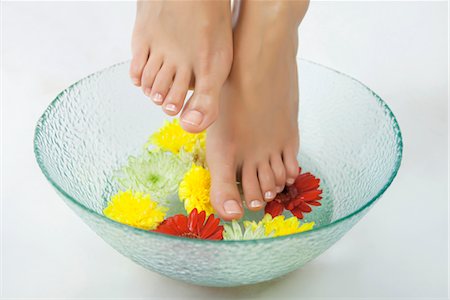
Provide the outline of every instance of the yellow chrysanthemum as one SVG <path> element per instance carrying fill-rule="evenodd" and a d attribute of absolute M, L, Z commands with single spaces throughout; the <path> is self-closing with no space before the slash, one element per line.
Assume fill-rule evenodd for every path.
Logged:
<path fill-rule="evenodd" d="M 260 224 L 264 225 L 266 235 L 273 233 L 273 237 L 281 236 L 307 231 L 312 229 L 314 225 L 314 222 L 310 222 L 306 223 L 300 225 L 299 219 L 295 216 L 287 219 L 282 215 L 272 218 L 271 214 L 266 214 L 261 221 L 257 223 L 254 221 L 245 221 L 243 225 L 251 227 L 254 231 Z"/>
<path fill-rule="evenodd" d="M 152 200 L 148 194 L 138 193 L 139 192 L 134 193 L 130 190 L 124 191 L 120 191 L 112 197 L 108 205 L 103 211 L 104 215 L 111 219 L 124 224 L 135 227 L 147 230 L 151 230 L 156 229 L 159 224 L 163 221 L 167 210 L 167 208 L 158 205 L 158 203 Z"/>
<path fill-rule="evenodd" d="M 166 151 L 169 151 L 173 153 L 178 154 L 182 148 L 187 152 L 191 152 L 195 150 L 195 147 L 198 143 L 203 150 L 205 147 L 205 141 L 206 133 L 202 132 L 197 134 L 187 133 L 180 125 L 178 119 L 175 119 L 171 122 L 166 121 L 164 125 L 156 132 L 150 136 L 149 143 L 150 143 Z"/>
<path fill-rule="evenodd" d="M 179 187 L 179 197 L 181 201 L 184 201 L 184 205 L 187 212 L 190 213 L 195 207 L 199 212 L 204 210 L 207 216 L 215 212 L 210 202 L 210 183 L 211 183 L 209 171 L 202 167 L 201 166 L 193 165 L 189 171 L 185 175 Z"/>

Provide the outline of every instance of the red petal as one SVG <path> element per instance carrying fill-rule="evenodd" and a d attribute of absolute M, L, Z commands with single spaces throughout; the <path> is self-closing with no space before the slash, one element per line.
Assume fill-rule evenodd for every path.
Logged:
<path fill-rule="evenodd" d="M 296 179 L 295 186 L 298 190 L 303 191 L 313 190 L 319 188 L 320 183 L 320 179 L 317 178 L 313 175 L 309 173 L 306 173 L 301 175 Z"/>
<path fill-rule="evenodd" d="M 303 212 L 308 213 L 312 211 L 312 208 L 310 206 L 303 202 L 304 203 L 302 203 L 295 209 L 299 209 Z"/>
<path fill-rule="evenodd" d="M 321 203 L 316 201 L 311 201 L 313 202 L 308 202 L 307 201 L 308 205 L 317 206 L 321 206 Z"/>
<path fill-rule="evenodd" d="M 220 219 L 216 218 L 213 217 L 215 216 L 211 214 L 208 218 L 200 234 L 200 237 L 204 239 L 213 234 L 215 230 L 217 230 Z"/>
<path fill-rule="evenodd" d="M 272 217 L 275 217 L 279 215 L 283 212 L 284 208 L 282 204 L 277 201 L 270 201 L 272 202 L 268 202 L 265 207 L 265 213 L 267 213 L 271 214 Z"/>
<path fill-rule="evenodd" d="M 301 199 L 306 201 L 311 200 L 317 200 L 322 192 L 321 190 L 311 190 L 313 191 L 309 191 L 301 193 Z"/>
<path fill-rule="evenodd" d="M 303 219 L 303 215 L 300 209 L 296 208 L 290 212 L 299 219 Z"/>
<path fill-rule="evenodd" d="M 222 240 L 223 238 L 223 226 L 218 226 L 218 227 L 217 231 L 212 234 L 212 235 L 207 238 L 207 239 L 212 240 Z"/>
<path fill-rule="evenodd" d="M 176 215 L 169 219 L 173 220 L 173 225 L 178 231 L 180 235 L 184 233 L 189 232 L 188 226 L 187 225 L 188 221 L 188 217 L 184 215 L 178 214 L 180 215 Z"/>
<path fill-rule="evenodd" d="M 171 235 L 178 235 L 177 229 L 172 226 L 171 227 L 171 222 L 167 220 L 165 220 L 156 228 L 155 232 L 163 233 Z"/>
<path fill-rule="evenodd" d="M 191 232 L 195 232 L 196 227 L 197 229 L 197 224 L 198 218 L 197 220 L 198 213 L 196 208 L 194 208 L 190 213 L 188 219 L 188 230 Z"/>
<path fill-rule="evenodd" d="M 204 224 L 206 215 L 205 211 L 201 211 L 198 216 L 197 221 L 197 227 L 195 229 L 195 233 L 198 235 L 200 235 L 201 232 Z"/>

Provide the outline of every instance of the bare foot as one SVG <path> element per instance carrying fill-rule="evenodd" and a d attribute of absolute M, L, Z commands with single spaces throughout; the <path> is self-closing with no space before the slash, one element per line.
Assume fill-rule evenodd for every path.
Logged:
<path fill-rule="evenodd" d="M 130 76 L 135 85 L 142 87 L 144 93 L 152 99 L 157 105 L 161 105 L 165 113 L 172 116 L 177 115 L 182 109 L 187 92 L 190 86 L 194 86 L 194 94 L 186 104 L 181 115 L 181 124 L 185 130 L 195 133 L 205 130 L 217 117 L 218 111 L 220 90 L 229 73 L 232 60 L 232 31 L 230 5 L 230 1 L 138 1 L 136 18 L 132 41 L 132 51 L 133 57 L 130 67 Z"/>
<path fill-rule="evenodd" d="M 298 40 L 297 28 L 306 11 L 308 3 L 297 1 L 288 2 L 258 1 L 242 1 L 241 14 L 234 33 L 234 57 L 232 70 L 222 90 L 220 106 L 221 113 L 217 121 L 208 129 L 207 140 L 207 159 L 212 178 L 211 201 L 219 216 L 226 220 L 241 218 L 243 214 L 243 207 L 236 183 L 237 179 L 241 181 L 247 207 L 252 210 L 259 210 L 288 184 L 292 184 L 298 174 L 298 163 L 296 158 L 299 146 L 298 117 L 298 87 L 296 57 Z"/>

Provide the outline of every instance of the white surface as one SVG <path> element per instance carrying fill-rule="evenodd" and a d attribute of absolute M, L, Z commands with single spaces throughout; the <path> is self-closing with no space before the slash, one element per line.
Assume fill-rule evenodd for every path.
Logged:
<path fill-rule="evenodd" d="M 363 220 L 332 248 L 300 270 L 273 282 L 254 286 L 224 289 L 197 287 L 175 281 L 143 269 L 119 254 L 100 239 L 62 202 L 41 174 L 35 162 L 32 143 L 35 123 L 50 101 L 63 89 L 80 78 L 109 65 L 129 58 L 129 41 L 134 15 L 134 3 L 4 3 L 2 17 L 2 70 L 3 80 L 1 121 L 2 125 L 3 173 L 2 249 L 3 297 L 103 298 L 124 297 L 180 298 L 184 299 L 239 298 L 360 297 L 447 297 L 448 266 L 447 245 L 448 232 L 447 181 L 448 59 L 447 3 L 388 2 L 368 3 L 313 3 L 301 28 L 301 56 L 335 68 L 360 79 L 386 100 L 398 118 L 403 134 L 405 147 L 403 164 L 393 185 Z"/>

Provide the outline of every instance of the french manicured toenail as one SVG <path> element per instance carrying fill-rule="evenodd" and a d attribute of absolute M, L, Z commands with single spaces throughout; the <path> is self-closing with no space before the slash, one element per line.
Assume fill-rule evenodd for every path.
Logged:
<path fill-rule="evenodd" d="M 196 126 L 199 126 L 201 123 L 203 119 L 203 114 L 200 112 L 196 110 L 190 110 L 182 116 L 182 121 L 189 124 Z"/>
<path fill-rule="evenodd" d="M 252 200 L 251 202 L 250 200 L 249 206 L 252 208 L 259 208 L 263 206 L 263 202 L 259 200 Z"/>
<path fill-rule="evenodd" d="M 264 194 L 264 198 L 267 200 L 273 199 L 275 196 L 273 192 L 272 191 L 268 191 Z"/>
<path fill-rule="evenodd" d="M 234 200 L 226 200 L 223 205 L 224 209 L 227 214 L 240 214 L 241 212 L 241 210 L 239 204 Z"/>
<path fill-rule="evenodd" d="M 292 185 L 293 184 L 295 180 L 291 178 L 289 178 L 288 180 L 287 178 L 287 183 L 288 185 Z"/>
<path fill-rule="evenodd" d="M 155 93 L 152 97 L 152 101 L 153 101 L 158 104 L 162 103 L 163 99 L 162 95 L 159 93 Z"/>
<path fill-rule="evenodd" d="M 282 187 L 278 186 L 276 188 L 277 193 L 279 193 L 284 189 Z"/>
<path fill-rule="evenodd" d="M 177 110 L 177 109 L 176 105 L 172 104 L 168 104 L 165 106 L 165 110 L 173 112 L 176 112 Z"/>
<path fill-rule="evenodd" d="M 144 93 L 146 96 L 150 97 L 151 89 L 149 88 L 145 88 Z"/>

